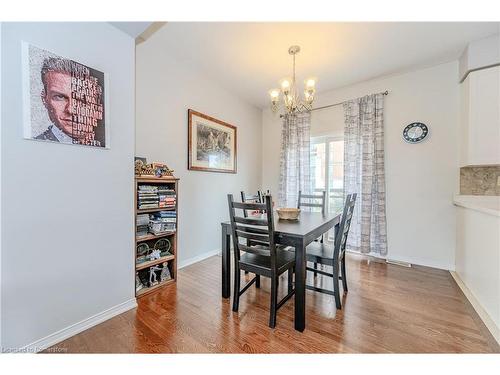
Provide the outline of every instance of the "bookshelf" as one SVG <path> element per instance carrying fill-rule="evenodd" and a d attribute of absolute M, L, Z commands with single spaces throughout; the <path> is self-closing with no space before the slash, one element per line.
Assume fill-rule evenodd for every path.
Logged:
<path fill-rule="evenodd" d="M 179 179 L 172 176 L 166 177 L 144 176 L 135 176 L 134 198 L 135 210 L 135 238 L 134 261 L 136 274 L 139 278 L 143 287 L 138 290 L 136 281 L 136 299 L 144 296 L 176 282 L 177 276 L 177 252 L 178 218 L 178 183 Z M 142 225 L 142 235 L 138 235 L 138 215 L 148 215 L 151 221 L 151 217 L 156 218 L 166 214 L 171 220 L 175 211 L 175 230 L 170 228 L 155 234 L 149 230 L 145 233 Z M 158 196 L 166 196 L 162 194 L 171 194 L 175 195 L 175 203 L 173 207 L 165 207 L 139 208 L 139 203 L 143 202 L 145 186 L 153 187 L 159 191 Z M 147 256 L 156 248 L 165 250 L 165 247 L 159 247 L 158 244 L 171 244 L 167 251 L 162 251 L 163 254 L 157 259 L 151 259 Z M 168 272 L 171 277 L 162 281 L 163 269 L 164 267 L 168 267 Z M 151 272 L 155 272 L 156 276 L 156 280 L 151 276 Z M 156 271 L 151 270 L 152 267 L 157 267 Z M 139 192 L 141 192 L 141 198 L 139 198 Z M 148 195 L 154 195 L 150 191 Z M 141 251 L 138 255 L 138 247 Z M 142 216 L 143 221 L 146 216 Z"/>

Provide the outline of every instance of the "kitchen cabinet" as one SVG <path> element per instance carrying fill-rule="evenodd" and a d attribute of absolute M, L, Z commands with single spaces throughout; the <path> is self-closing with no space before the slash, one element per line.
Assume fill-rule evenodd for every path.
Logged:
<path fill-rule="evenodd" d="M 461 84 L 460 93 L 461 101 L 460 106 L 461 110 L 460 117 L 461 128 L 460 133 L 460 166 L 473 165 L 500 164 L 500 66 L 498 66 L 470 72 L 467 77 Z"/>

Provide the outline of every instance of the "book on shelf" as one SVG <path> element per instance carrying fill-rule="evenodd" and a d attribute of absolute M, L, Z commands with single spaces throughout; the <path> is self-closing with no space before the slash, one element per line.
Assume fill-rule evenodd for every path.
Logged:
<path fill-rule="evenodd" d="M 154 185 L 140 184 L 138 187 L 139 192 L 158 192 L 158 187 Z"/>

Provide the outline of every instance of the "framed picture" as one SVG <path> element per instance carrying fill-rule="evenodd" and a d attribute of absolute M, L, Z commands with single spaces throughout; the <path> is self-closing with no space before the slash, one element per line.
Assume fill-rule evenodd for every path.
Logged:
<path fill-rule="evenodd" d="M 217 172 L 230 173 L 236 173 L 237 169 L 237 128 L 234 126 L 196 111 L 189 109 L 188 112 L 188 169 L 193 170 Z"/>
<path fill-rule="evenodd" d="M 55 143 L 89 146 L 100 148 L 109 148 L 109 130 L 107 92 L 107 75 L 103 72 L 70 59 L 37 47 L 26 42 L 22 42 L 23 90 L 24 138 Z"/>

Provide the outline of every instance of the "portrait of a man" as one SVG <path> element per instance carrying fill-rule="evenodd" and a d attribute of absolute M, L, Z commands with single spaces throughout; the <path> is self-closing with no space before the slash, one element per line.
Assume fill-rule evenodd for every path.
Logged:
<path fill-rule="evenodd" d="M 69 144 L 75 144 L 98 147 L 106 147 L 105 94 L 105 86 L 104 73 L 84 65 L 33 46 L 25 44 L 23 50 L 28 75 L 25 80 L 25 138 Z"/>

